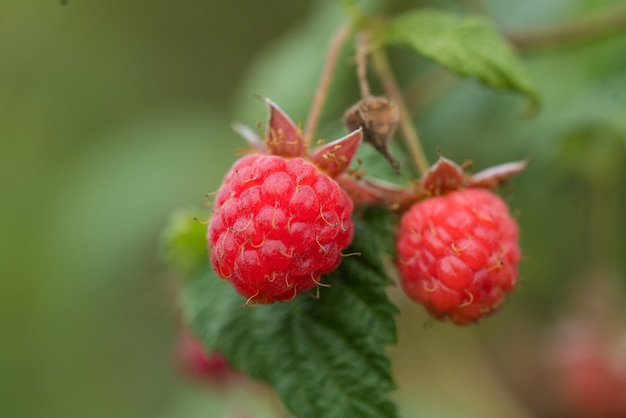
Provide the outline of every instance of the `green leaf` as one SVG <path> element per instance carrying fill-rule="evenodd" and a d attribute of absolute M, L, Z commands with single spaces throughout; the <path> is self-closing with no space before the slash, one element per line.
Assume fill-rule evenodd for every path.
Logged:
<path fill-rule="evenodd" d="M 520 92 L 529 98 L 534 107 L 538 104 L 537 92 L 530 78 L 525 71 L 514 51 L 488 20 L 478 17 L 461 17 L 434 10 L 418 10 L 405 13 L 392 20 L 382 35 L 383 43 L 407 45 L 446 68 L 461 75 L 476 78 L 492 87 Z"/>
<path fill-rule="evenodd" d="M 369 144 L 362 144 L 357 153 L 357 157 L 362 163 L 358 168 L 363 170 L 367 176 L 386 181 L 403 186 L 407 186 L 415 179 L 416 175 L 412 169 L 410 158 L 403 145 L 398 138 L 399 133 L 395 133 L 395 138 L 389 143 L 389 151 L 392 156 L 397 159 L 400 165 L 400 174 L 399 176 L 389 163 L 374 147 Z"/>
<path fill-rule="evenodd" d="M 174 212 L 171 216 L 168 224 L 161 234 L 161 247 L 160 249 L 162 257 L 176 273 L 186 276 L 192 274 L 206 265 L 207 257 L 206 234 L 207 226 L 200 222 L 205 220 L 208 216 L 208 210 L 197 208 L 184 208 Z"/>
<path fill-rule="evenodd" d="M 244 370 L 252 377 L 263 381 L 275 388 L 289 410 L 297 416 L 335 418 L 354 417 L 391 418 L 397 416 L 396 407 L 389 398 L 389 392 L 394 389 L 389 360 L 385 352 L 385 346 L 396 342 L 395 314 L 397 310 L 389 300 L 384 289 L 389 283 L 380 256 L 383 246 L 391 240 L 391 228 L 379 227 L 390 217 L 383 211 L 367 211 L 361 218 L 355 217 L 355 238 L 348 252 L 361 252 L 360 256 L 346 257 L 337 270 L 323 281 L 331 283 L 331 288 L 321 288 L 319 300 L 304 294 L 289 302 L 243 308 L 244 301 L 227 282 L 218 279 L 207 261 L 204 270 L 192 280 L 187 281 L 181 298 L 186 318 L 195 334 L 200 336 L 208 350 L 218 350 L 226 356 L 234 368 Z"/>
<path fill-rule="evenodd" d="M 557 157 L 557 163 L 567 168 L 598 188 L 615 188 L 618 182 L 626 160 L 626 125 L 621 118 L 614 121 L 607 114 L 600 117 L 580 121 L 575 125 L 570 127 L 561 140 L 559 153 Z"/>

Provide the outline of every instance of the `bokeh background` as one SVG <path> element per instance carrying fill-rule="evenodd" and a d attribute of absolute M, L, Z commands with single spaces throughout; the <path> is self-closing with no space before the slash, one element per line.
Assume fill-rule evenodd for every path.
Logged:
<path fill-rule="evenodd" d="M 331 33 L 345 17 L 336 2 L 319 0 L 291 1 L 170 2 L 1 0 L 0 5 L 0 333 L 0 417 L 275 417 L 276 405 L 265 389 L 246 383 L 221 390 L 185 377 L 174 361 L 179 330 L 174 281 L 158 255 L 159 234 L 175 208 L 203 204 L 205 193 L 215 190 L 243 142 L 229 128 L 234 119 L 253 125 L 265 117 L 265 109 L 253 94 L 269 96 L 296 119 L 305 119 Z M 471 158 L 476 169 L 532 156 L 533 164 L 502 193 L 520 218 L 524 254 L 520 285 L 501 312 L 478 326 L 464 328 L 431 323 L 423 312 L 392 288 L 391 295 L 401 308 L 399 345 L 391 350 L 399 388 L 395 396 L 405 417 L 480 417 L 585 416 L 583 407 L 567 410 L 567 390 L 558 387 L 563 368 L 552 361 L 565 323 L 602 331 L 591 340 L 610 346 L 625 334 L 626 236 L 626 31 L 602 39 L 528 52 L 523 58 L 541 93 L 543 106 L 531 116 L 522 97 L 490 90 L 473 81 L 460 80 L 407 51 L 391 50 L 392 62 L 415 110 L 414 117 L 432 162 L 437 150 L 460 162 Z M 458 11 L 468 8 L 490 15 L 505 30 L 531 28 L 579 18 L 624 2 L 603 0 L 451 1 L 393 1 L 385 6 L 390 13 L 411 7 L 436 6 Z M 341 114 L 359 97 L 350 57 L 344 56 L 318 133 L 327 139 L 342 133 Z"/>

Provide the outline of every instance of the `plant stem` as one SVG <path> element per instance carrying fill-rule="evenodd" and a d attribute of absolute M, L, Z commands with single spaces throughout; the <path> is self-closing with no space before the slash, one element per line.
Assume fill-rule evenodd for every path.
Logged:
<path fill-rule="evenodd" d="M 382 48 L 378 46 L 373 53 L 373 61 L 375 70 L 387 94 L 397 105 L 400 113 L 399 126 L 402 133 L 410 155 L 415 167 L 420 175 L 428 171 L 429 165 L 426 158 L 416 129 L 411 122 L 411 117 L 390 67 L 387 56 Z"/>
<path fill-rule="evenodd" d="M 590 191 L 589 206 L 589 253 L 591 258 L 590 262 L 592 269 L 597 270 L 606 266 L 609 259 L 610 249 L 610 243 L 613 221 L 610 210 L 611 204 L 611 192 L 612 188 L 601 185 L 596 182 L 591 185 Z"/>
<path fill-rule="evenodd" d="M 571 21 L 558 24 L 554 24 L 541 28 L 508 33 L 507 37 L 512 44 L 521 52 L 525 52 L 553 46 L 560 46 L 594 39 L 620 32 L 626 32 L 626 6 L 621 5 L 600 12 Z"/>
<path fill-rule="evenodd" d="M 452 87 L 459 83 L 460 79 L 449 72 L 437 67 L 421 75 L 417 78 L 407 84 L 404 88 L 404 92 L 405 101 L 410 112 L 414 114 L 419 112 L 435 101 L 448 91 Z"/>
<path fill-rule="evenodd" d="M 345 24 L 334 34 L 331 40 L 320 80 L 314 96 L 312 106 L 308 115 L 304 132 L 304 138 L 305 144 L 310 144 L 319 120 L 323 106 L 325 102 L 332 78 L 333 73 L 338 61 L 341 50 L 352 31 L 352 24 Z"/>
<path fill-rule="evenodd" d="M 362 32 L 357 36 L 356 47 L 356 55 L 357 73 L 357 77 L 362 98 L 366 98 L 371 96 L 371 90 L 368 83 L 367 78 L 366 68 L 367 58 L 367 46 L 368 36 L 366 32 Z"/>
<path fill-rule="evenodd" d="M 481 0 L 460 0 L 462 7 L 471 13 L 484 15 L 488 15 L 487 9 Z"/>

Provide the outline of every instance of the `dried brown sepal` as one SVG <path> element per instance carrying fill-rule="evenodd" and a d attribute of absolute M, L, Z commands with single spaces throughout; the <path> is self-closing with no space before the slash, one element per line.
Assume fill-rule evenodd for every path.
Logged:
<path fill-rule="evenodd" d="M 418 200 L 417 194 L 410 189 L 380 180 L 368 179 L 363 179 L 359 180 L 347 175 L 343 175 L 336 179 L 340 185 L 350 196 L 355 204 L 385 206 L 394 211 L 401 211 L 405 210 Z"/>
<path fill-rule="evenodd" d="M 348 130 L 352 131 L 359 128 L 363 128 L 363 140 L 369 143 L 380 153 L 387 159 L 395 171 L 399 173 L 399 162 L 388 152 L 388 145 L 395 131 L 399 118 L 399 111 L 397 106 L 393 101 L 388 98 L 383 96 L 378 97 L 370 96 L 361 100 L 347 110 L 344 115 L 344 123 Z"/>
<path fill-rule="evenodd" d="M 249 127 L 245 125 L 235 121 L 232 125 L 232 129 L 242 137 L 250 146 L 256 152 L 265 152 L 265 142 Z"/>
<path fill-rule="evenodd" d="M 468 186 L 471 187 L 494 188 L 498 187 L 507 179 L 522 172 L 527 166 L 529 164 L 529 160 L 521 160 L 523 161 L 511 162 L 502 164 L 482 170 L 471 176 Z"/>
<path fill-rule="evenodd" d="M 431 196 L 441 195 L 461 188 L 472 187 L 476 187 L 492 189 L 499 187 L 504 181 L 524 170 L 528 164 L 528 160 L 506 163 L 485 169 L 473 175 L 466 173 L 467 163 L 461 166 L 444 157 L 440 156 L 438 161 L 424 174 L 419 183 L 417 192 L 421 199 Z"/>
<path fill-rule="evenodd" d="M 286 157 L 301 157 L 305 155 L 307 147 L 302 136 L 302 132 L 283 110 L 268 98 L 261 98 L 268 106 L 269 113 L 265 141 L 270 154 L 279 155 Z"/>
<path fill-rule="evenodd" d="M 264 138 L 262 139 L 253 130 L 246 126 L 238 123 L 233 123 L 233 129 L 243 137 L 251 147 L 253 152 L 280 156 L 286 158 L 303 158 L 311 162 L 330 177 L 335 178 L 347 172 L 363 140 L 363 133 L 361 128 L 356 129 L 343 137 L 328 144 L 322 145 L 314 151 L 309 148 L 309 143 L 305 141 L 301 130 L 286 113 L 281 110 L 275 103 L 268 98 L 258 96 L 268 107 L 268 119 Z"/>
<path fill-rule="evenodd" d="M 315 165 L 331 177 L 335 178 L 347 170 L 362 141 L 363 136 L 362 131 L 359 127 L 347 135 L 337 140 L 322 146 L 313 153 L 310 158 Z"/>
<path fill-rule="evenodd" d="M 461 167 L 452 161 L 442 156 L 440 156 L 438 161 L 423 175 L 419 183 L 420 194 L 427 196 L 441 195 L 458 189 L 466 186 L 469 180 L 468 176 Z"/>

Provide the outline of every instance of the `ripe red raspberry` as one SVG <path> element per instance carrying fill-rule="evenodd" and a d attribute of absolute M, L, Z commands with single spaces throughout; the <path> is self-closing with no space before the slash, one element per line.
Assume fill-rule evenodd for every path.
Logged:
<path fill-rule="evenodd" d="M 250 302 L 265 303 L 290 300 L 303 290 L 313 288 L 320 283 L 320 276 L 335 269 L 340 262 L 342 250 L 350 244 L 353 234 L 353 224 L 351 218 L 354 203 L 332 178 L 318 170 L 316 166 L 302 158 L 285 158 L 280 156 L 253 154 L 244 157 L 237 161 L 227 174 L 223 184 L 216 197 L 214 214 L 208 227 L 208 240 L 212 263 L 218 275 L 230 281 L 236 290 Z"/>
<path fill-rule="evenodd" d="M 218 385 L 226 382 L 235 376 L 236 372 L 232 370 L 227 361 L 222 354 L 215 352 L 211 354 L 207 353 L 199 340 L 190 334 L 187 330 L 183 330 L 179 338 L 176 354 L 176 361 L 183 372 L 189 375 Z"/>
<path fill-rule="evenodd" d="M 430 198 L 415 204 L 403 215 L 397 242 L 398 259 L 397 264 L 406 293 L 413 299 L 421 303 L 435 318 L 442 319 L 447 318 L 460 325 L 472 323 L 489 314 L 503 302 L 505 295 L 514 288 L 518 277 L 517 264 L 520 258 L 518 243 L 518 227 L 503 201 L 489 190 L 477 188 L 468 188 L 454 191 L 444 195 Z"/>
<path fill-rule="evenodd" d="M 557 397 L 568 416 L 584 418 L 622 418 L 626 416 L 626 335 L 614 340 L 598 331 L 598 328 L 586 329 L 585 324 L 569 324 L 568 333 L 559 336 L 561 340 L 555 346 L 551 374 Z"/>

